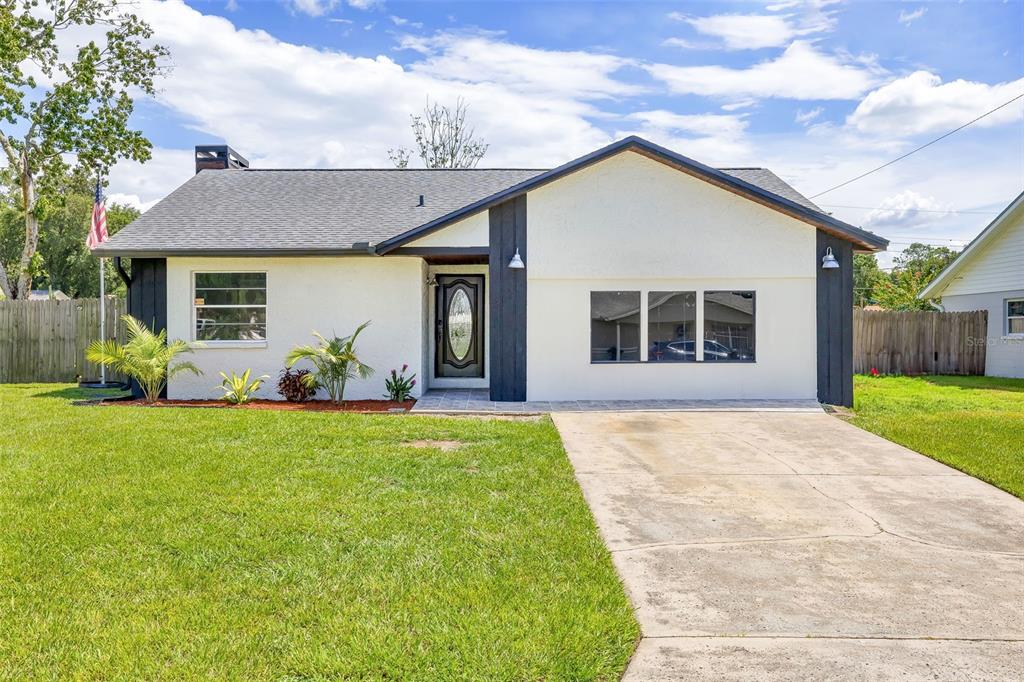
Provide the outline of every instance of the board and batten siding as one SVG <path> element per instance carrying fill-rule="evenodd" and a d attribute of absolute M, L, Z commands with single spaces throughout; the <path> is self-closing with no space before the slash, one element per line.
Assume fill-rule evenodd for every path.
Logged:
<path fill-rule="evenodd" d="M 811 226 L 635 153 L 625 152 L 528 193 L 527 324 L 527 392 L 529 400 L 618 399 L 696 399 L 743 398 L 815 399 L 817 394 L 816 305 L 816 230 Z M 646 363 L 590 364 L 590 291 L 640 291 L 645 302 L 648 291 L 695 291 L 702 306 L 702 290 L 752 290 L 756 292 L 756 363 Z M 647 347 L 647 329 L 641 325 L 641 349 Z"/>
<path fill-rule="evenodd" d="M 422 259 L 411 257 L 341 257 L 269 258 L 167 258 L 168 338 L 193 339 L 193 273 L 250 271 L 267 272 L 267 342 L 207 343 L 196 347 L 188 359 L 203 370 L 203 377 L 181 372 L 170 381 L 169 398 L 211 398 L 220 396 L 218 371 L 242 373 L 248 367 L 254 376 L 270 375 L 258 394 L 259 398 L 282 399 L 276 392 L 276 382 L 288 352 L 295 346 L 315 343 L 314 329 L 327 337 L 350 335 L 361 322 L 372 321 L 356 342 L 360 358 L 376 372 L 369 380 L 352 380 L 346 388 L 345 399 L 383 399 L 386 393 L 384 382 L 391 370 L 409 364 L 408 373 L 423 377 L 425 339 L 424 270 Z M 418 397 L 423 381 L 419 381 L 415 393 Z"/>

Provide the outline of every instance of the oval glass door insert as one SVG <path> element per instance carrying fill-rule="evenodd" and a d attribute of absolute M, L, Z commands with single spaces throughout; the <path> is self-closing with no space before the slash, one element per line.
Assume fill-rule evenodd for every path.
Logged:
<path fill-rule="evenodd" d="M 455 358 L 460 361 L 465 359 L 470 349 L 473 331 L 473 318 L 471 302 L 464 288 L 458 288 L 451 297 L 447 313 L 447 325 L 450 349 Z"/>

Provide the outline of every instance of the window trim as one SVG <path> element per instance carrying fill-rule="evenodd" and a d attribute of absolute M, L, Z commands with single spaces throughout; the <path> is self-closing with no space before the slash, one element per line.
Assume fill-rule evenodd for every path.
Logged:
<path fill-rule="evenodd" d="M 1019 302 L 1024 303 L 1024 297 L 1016 297 L 1012 298 L 1004 299 L 1003 304 L 1003 329 L 1005 338 L 1024 338 L 1024 332 L 1010 332 L 1010 319 L 1019 319 L 1024 320 L 1024 315 L 1010 315 L 1010 304 Z"/>
<path fill-rule="evenodd" d="M 197 307 L 224 308 L 233 308 L 246 307 L 251 308 L 262 307 L 266 312 L 269 308 L 269 275 L 266 270 L 248 269 L 205 269 L 191 271 L 190 276 L 191 281 L 190 294 L 190 347 L 195 348 L 266 348 L 270 334 L 269 317 L 266 321 L 267 332 L 264 339 L 260 340 L 227 339 L 217 340 L 201 340 L 196 338 L 197 332 Z M 198 274 L 263 274 L 265 279 L 265 304 L 253 304 L 244 306 L 217 304 L 199 306 L 195 305 L 196 295 L 196 282 Z"/>

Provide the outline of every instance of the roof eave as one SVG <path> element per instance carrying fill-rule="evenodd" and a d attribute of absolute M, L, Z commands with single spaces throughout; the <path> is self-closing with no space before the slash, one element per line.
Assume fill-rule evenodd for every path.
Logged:
<path fill-rule="evenodd" d="M 872 252 L 885 250 L 889 242 L 884 238 L 833 218 L 823 213 L 809 209 L 797 203 L 638 137 L 630 136 L 563 165 L 517 184 L 401 234 L 378 243 L 376 252 L 384 254 L 409 242 L 427 235 L 450 224 L 561 178 L 624 151 L 632 150 L 716 185 L 813 225 L 833 235 L 850 241 L 861 249 Z"/>

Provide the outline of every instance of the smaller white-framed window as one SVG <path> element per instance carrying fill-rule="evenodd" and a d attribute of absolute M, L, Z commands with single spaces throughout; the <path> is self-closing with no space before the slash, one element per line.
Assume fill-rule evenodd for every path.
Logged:
<path fill-rule="evenodd" d="M 1006 299 L 1005 304 L 1006 334 L 1009 336 L 1020 336 L 1024 337 L 1024 298 Z"/>
<path fill-rule="evenodd" d="M 265 342 L 267 338 L 267 297 L 266 272 L 194 272 L 193 277 L 193 329 L 192 340 L 203 342 Z"/>

